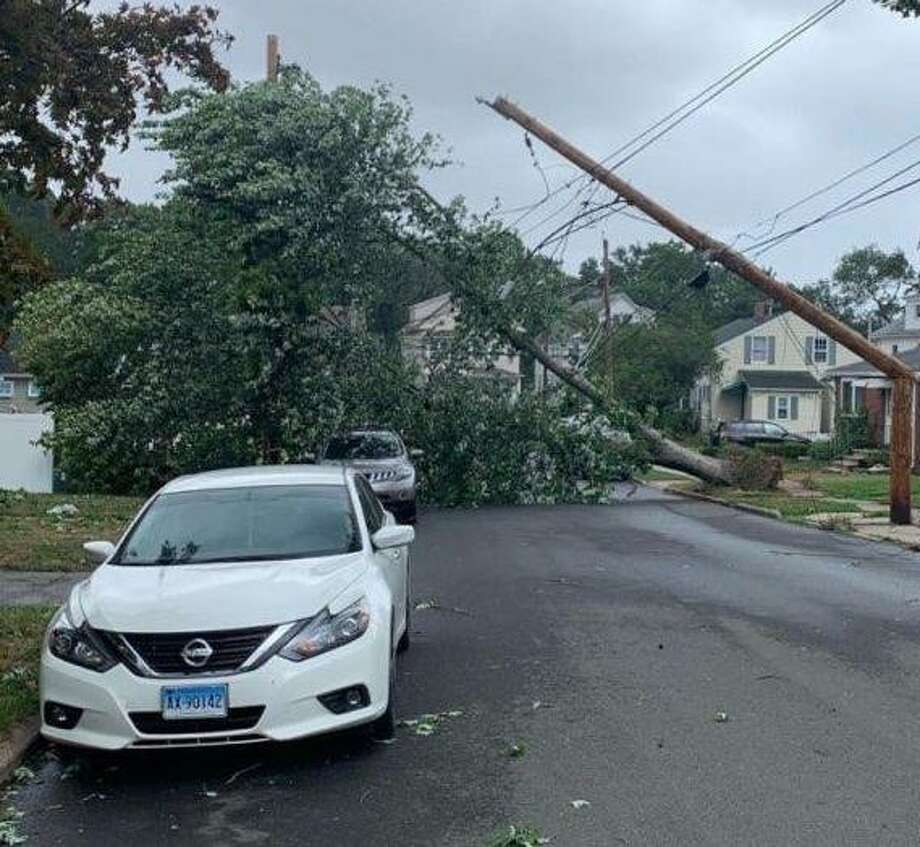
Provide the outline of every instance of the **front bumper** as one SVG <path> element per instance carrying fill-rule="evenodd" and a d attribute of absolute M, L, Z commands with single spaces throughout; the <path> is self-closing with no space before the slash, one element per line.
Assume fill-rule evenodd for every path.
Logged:
<path fill-rule="evenodd" d="M 283 741 L 338 730 L 373 721 L 387 709 L 389 676 L 389 633 L 373 623 L 366 633 L 354 642 L 298 664 L 276 656 L 257 669 L 242 673 L 208 677 L 155 678 L 139 677 L 121 664 L 102 674 L 63 661 L 51 655 L 46 646 L 42 656 L 40 680 L 43 721 L 41 731 L 45 738 L 61 743 L 112 751 L 120 749 L 243 743 L 270 740 Z M 253 714 L 264 708 L 254 725 L 233 729 L 219 719 L 213 720 L 213 730 L 206 719 L 198 719 L 190 732 L 184 720 L 168 721 L 166 732 L 140 731 L 134 721 L 143 723 L 136 713 L 159 714 L 162 686 L 228 683 L 230 714 Z M 334 714 L 317 697 L 342 688 L 365 685 L 370 704 L 342 714 Z M 75 728 L 68 730 L 48 725 L 44 720 L 44 705 L 48 700 L 84 710 Z"/>

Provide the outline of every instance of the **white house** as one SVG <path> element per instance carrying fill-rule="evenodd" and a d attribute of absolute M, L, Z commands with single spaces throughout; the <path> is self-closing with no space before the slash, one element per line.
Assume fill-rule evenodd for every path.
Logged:
<path fill-rule="evenodd" d="M 700 379 L 693 390 L 690 404 L 699 412 L 701 429 L 712 429 L 718 422 L 740 419 L 774 420 L 793 432 L 812 437 L 832 431 L 834 410 L 833 389 L 829 372 L 838 367 L 859 361 L 858 357 L 818 331 L 815 327 L 793 313 L 773 314 L 769 303 L 760 303 L 751 318 L 739 318 L 721 327 L 713 334 L 722 369 Z"/>
<path fill-rule="evenodd" d="M 905 298 L 905 311 L 892 321 L 869 334 L 869 339 L 877 346 L 886 352 L 894 354 L 907 352 L 920 346 L 920 294 L 912 294 Z"/>
<path fill-rule="evenodd" d="M 418 365 L 422 373 L 427 373 L 436 362 L 439 354 L 446 348 L 457 327 L 458 309 L 452 302 L 450 293 L 445 293 L 409 306 L 409 320 L 400 332 L 400 340 L 403 356 Z M 471 374 L 501 380 L 507 383 L 513 394 L 517 395 L 521 388 L 520 356 L 514 351 L 506 351 L 482 360 Z"/>

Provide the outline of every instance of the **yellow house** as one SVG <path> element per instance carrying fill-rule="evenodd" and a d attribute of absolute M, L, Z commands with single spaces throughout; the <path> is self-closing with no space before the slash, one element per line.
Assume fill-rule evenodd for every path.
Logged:
<path fill-rule="evenodd" d="M 790 312 L 773 314 L 769 303 L 760 303 L 751 318 L 736 319 L 715 331 L 714 337 L 721 368 L 697 381 L 690 403 L 699 413 L 701 428 L 708 431 L 720 422 L 743 419 L 775 421 L 791 431 L 814 439 L 832 431 L 834 410 L 833 387 L 828 372 L 837 367 L 859 361 L 858 357 L 823 334 L 805 320 Z"/>

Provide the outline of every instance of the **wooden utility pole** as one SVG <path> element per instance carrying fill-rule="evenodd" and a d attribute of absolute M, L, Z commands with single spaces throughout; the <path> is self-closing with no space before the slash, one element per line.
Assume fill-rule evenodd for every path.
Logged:
<path fill-rule="evenodd" d="M 276 82 L 278 77 L 278 71 L 280 58 L 279 55 L 279 39 L 277 35 L 273 34 L 267 35 L 266 56 L 266 80 L 270 82 Z"/>
<path fill-rule="evenodd" d="M 499 114 L 522 127 L 600 183 L 608 187 L 627 203 L 639 209 L 666 229 L 728 270 L 743 278 L 842 345 L 873 365 L 894 381 L 890 462 L 890 518 L 892 523 L 904 525 L 911 523 L 911 457 L 912 407 L 915 379 L 911 368 L 895 357 L 887 354 L 866 340 L 862 335 L 808 301 L 789 286 L 775 280 L 764 270 L 730 247 L 687 223 L 568 142 L 547 126 L 504 98 L 500 97 L 487 105 Z"/>

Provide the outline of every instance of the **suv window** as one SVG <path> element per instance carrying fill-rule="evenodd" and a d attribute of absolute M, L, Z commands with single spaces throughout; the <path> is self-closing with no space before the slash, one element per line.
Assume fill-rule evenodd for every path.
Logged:
<path fill-rule="evenodd" d="M 774 437 L 787 435 L 787 431 L 779 425 L 771 423 L 765 423 L 763 426 L 766 434 Z"/>
<path fill-rule="evenodd" d="M 355 481 L 368 529 L 369 533 L 372 535 L 383 526 L 384 520 L 384 514 L 383 509 L 366 479 L 362 476 L 356 476 Z"/>

